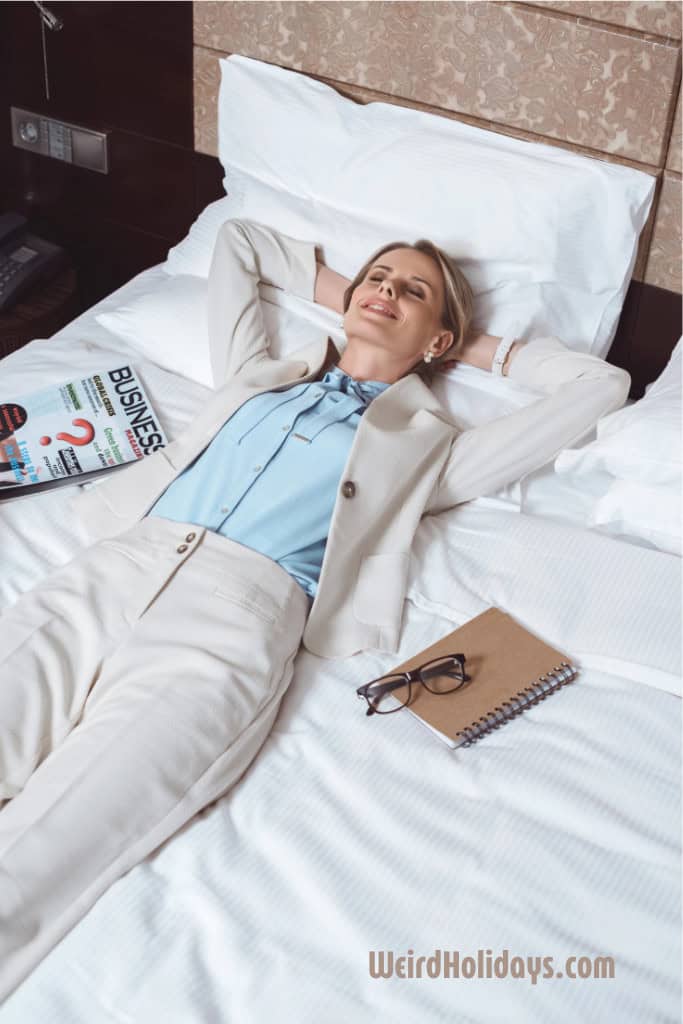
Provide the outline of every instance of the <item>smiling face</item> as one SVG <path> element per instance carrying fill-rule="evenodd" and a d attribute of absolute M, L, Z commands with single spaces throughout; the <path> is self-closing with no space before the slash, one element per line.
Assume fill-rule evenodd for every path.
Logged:
<path fill-rule="evenodd" d="M 411 248 L 397 248 L 383 253 L 374 260 L 363 279 L 353 292 L 344 319 L 344 326 L 347 339 L 344 361 L 347 365 L 359 367 L 365 378 L 395 381 L 408 372 L 428 350 L 437 356 L 450 346 L 454 335 L 442 327 L 441 315 L 444 304 L 444 285 L 440 267 L 428 254 Z"/>

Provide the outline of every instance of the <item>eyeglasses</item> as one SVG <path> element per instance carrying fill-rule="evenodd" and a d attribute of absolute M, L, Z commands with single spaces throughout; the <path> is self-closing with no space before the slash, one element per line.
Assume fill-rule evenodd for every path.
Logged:
<path fill-rule="evenodd" d="M 418 688 L 412 684 L 422 684 L 429 692 L 439 695 L 454 692 L 471 679 L 471 676 L 465 673 L 465 654 L 460 653 L 438 657 L 410 671 L 385 675 L 363 685 L 356 690 L 357 695 L 369 704 L 365 715 L 393 713 L 409 705 Z"/>

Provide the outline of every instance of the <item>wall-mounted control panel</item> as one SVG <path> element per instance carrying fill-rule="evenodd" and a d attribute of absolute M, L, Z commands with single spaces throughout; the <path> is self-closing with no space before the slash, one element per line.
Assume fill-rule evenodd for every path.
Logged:
<path fill-rule="evenodd" d="M 14 146 L 104 174 L 108 173 L 107 133 L 96 132 L 82 127 L 11 106 L 12 141 Z"/>

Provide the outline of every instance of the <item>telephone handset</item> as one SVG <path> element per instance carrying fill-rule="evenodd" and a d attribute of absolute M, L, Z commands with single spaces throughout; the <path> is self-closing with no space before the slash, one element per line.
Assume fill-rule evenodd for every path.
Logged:
<path fill-rule="evenodd" d="M 0 216 L 0 314 L 12 306 L 39 281 L 51 277 L 67 263 L 66 252 L 58 246 L 26 232 L 26 218 L 16 213 L 7 213 Z"/>

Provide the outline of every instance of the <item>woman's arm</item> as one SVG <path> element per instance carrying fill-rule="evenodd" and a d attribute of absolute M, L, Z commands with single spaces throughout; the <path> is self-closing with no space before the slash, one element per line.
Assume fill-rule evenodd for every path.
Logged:
<path fill-rule="evenodd" d="M 207 314 L 210 351 L 214 388 L 218 388 L 240 371 L 245 363 L 268 354 L 269 342 L 263 319 L 259 291 L 259 281 L 292 293 L 308 300 L 313 300 L 316 271 L 315 244 L 291 237 L 256 221 L 232 219 L 223 224 L 217 234 L 208 281 Z"/>
<path fill-rule="evenodd" d="M 351 280 L 332 270 L 318 260 L 316 248 L 316 276 L 314 301 L 343 315 L 343 299 L 344 293 Z"/>
<path fill-rule="evenodd" d="M 455 436 L 428 509 L 432 514 L 498 490 L 547 464 L 561 449 L 577 444 L 601 417 L 623 406 L 628 396 L 631 380 L 629 373 L 593 355 L 571 350 L 554 336 L 534 338 L 521 345 L 512 365 L 510 378 L 524 387 L 546 396 L 516 411 L 484 424 L 466 430 Z"/>
<path fill-rule="evenodd" d="M 441 364 L 439 369 L 446 371 L 453 368 L 460 361 L 491 372 L 493 359 L 498 345 L 502 339 L 500 336 L 493 336 L 482 333 L 474 336 L 462 346 L 457 359 L 450 359 Z M 511 364 L 522 345 L 520 341 L 515 341 L 509 351 L 502 369 L 503 375 L 507 376 Z"/>

